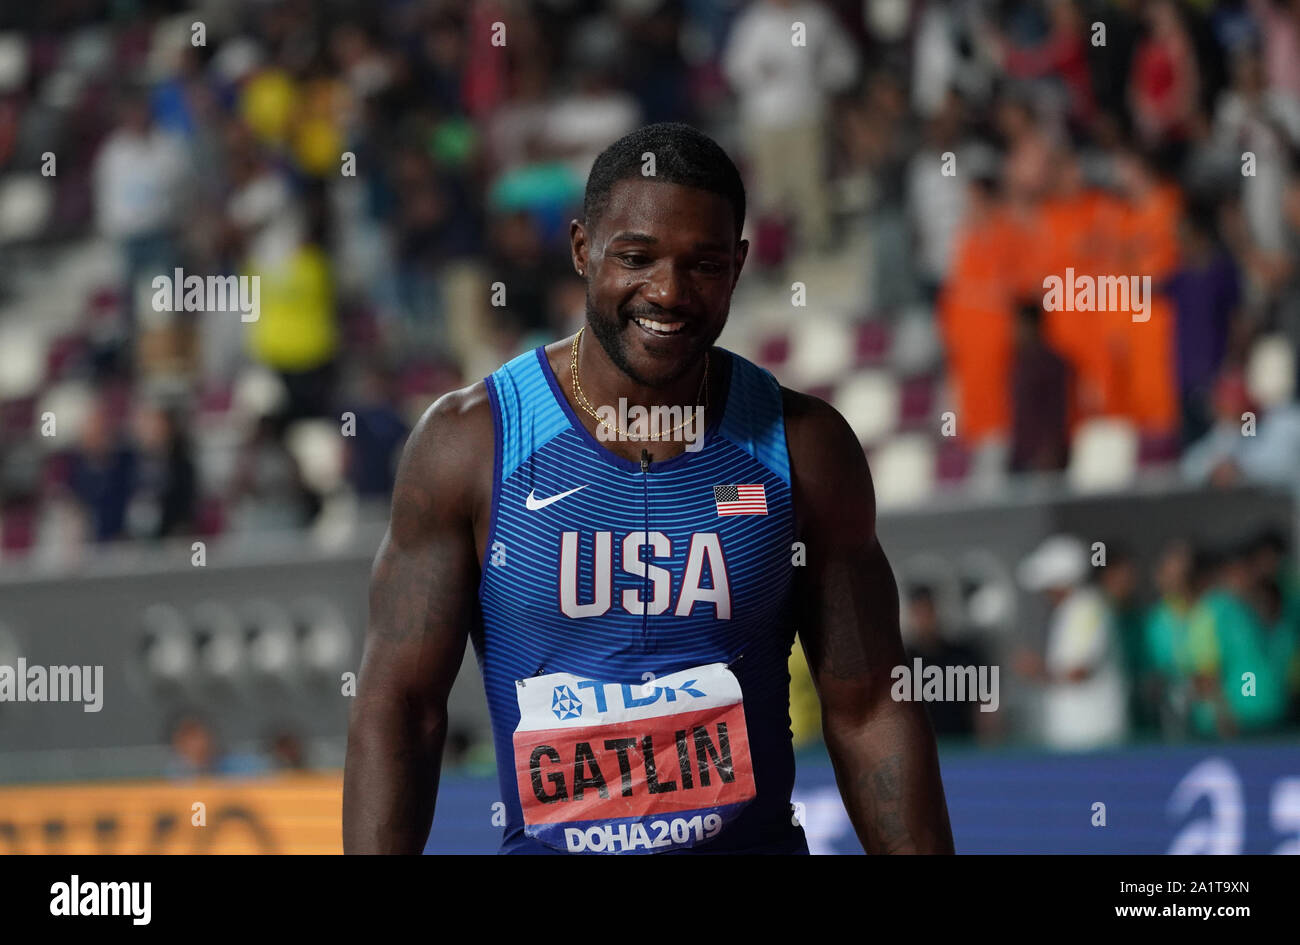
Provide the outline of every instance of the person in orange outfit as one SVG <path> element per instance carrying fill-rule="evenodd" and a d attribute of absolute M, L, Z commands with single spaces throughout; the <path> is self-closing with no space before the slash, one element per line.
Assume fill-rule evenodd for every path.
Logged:
<path fill-rule="evenodd" d="M 1122 410 L 1145 434 L 1173 435 L 1178 429 L 1178 410 L 1173 309 L 1163 289 L 1178 265 L 1178 226 L 1182 203 L 1178 187 L 1159 178 L 1147 157 L 1134 150 L 1123 150 L 1117 157 L 1117 173 L 1124 202 L 1115 274 L 1140 276 L 1140 284 L 1150 286 L 1150 297 L 1146 300 L 1145 321 L 1133 321 L 1136 306 L 1131 304 L 1129 312 L 1113 312 L 1109 341 L 1123 385 Z"/>
<path fill-rule="evenodd" d="M 1018 245 L 1014 228 L 996 192 L 996 184 L 984 178 L 971 182 L 967 214 L 960 231 L 948 277 L 940 293 L 937 305 L 938 318 L 958 407 L 957 436 L 975 447 L 992 437 L 1006 437 L 1010 419 L 1008 380 L 1011 365 L 1014 293 L 1011 262 Z"/>

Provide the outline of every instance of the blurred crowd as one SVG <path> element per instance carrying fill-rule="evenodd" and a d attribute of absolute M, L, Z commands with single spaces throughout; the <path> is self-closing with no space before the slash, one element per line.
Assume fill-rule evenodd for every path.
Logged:
<path fill-rule="evenodd" d="M 998 666 L 994 710 L 984 711 L 972 676 L 965 693 L 939 692 L 924 704 L 939 739 L 987 746 L 1028 739 L 1059 751 L 1097 750 L 1130 741 L 1198 742 L 1276 736 L 1300 731 L 1300 575 L 1285 531 L 1269 527 L 1232 542 L 1171 541 L 1147 567 L 1120 541 L 1090 545 L 1070 533 L 1050 536 L 1019 563 L 1015 580 L 1026 593 L 1042 596 L 1049 609 L 1044 634 L 1017 632 L 1004 639 L 977 630 L 944 608 L 937 588 L 923 581 L 903 581 L 902 621 L 908 666 L 937 667 L 942 674 Z M 817 740 L 820 726 L 818 700 L 797 647 L 792 664 L 792 728 L 797 746 Z"/>
<path fill-rule="evenodd" d="M 1300 466 L 1295 350 L 1300 330 L 1300 4 L 1291 0 L 979 0 L 906 4 L 888 0 L 567 0 L 313 4 L 304 0 L 119 4 L 60 0 L 4 11 L 0 26 L 0 554 L 58 553 L 80 541 L 305 527 L 344 518 L 360 499 L 385 497 L 408 426 L 438 393 L 483 376 L 521 348 L 562 335 L 582 319 L 584 290 L 567 265 L 567 231 L 596 153 L 642 122 L 684 119 L 713 133 L 738 160 L 749 187 L 754 292 L 793 272 L 800 259 L 834 258 L 849 275 L 870 271 L 856 314 L 879 325 L 920 310 L 943 347 L 938 374 L 957 415 L 957 443 L 972 467 L 1028 473 L 1066 469 L 1100 423 L 1103 461 L 1173 466 L 1194 482 L 1295 482 Z M 174 274 L 260 276 L 260 317 L 158 305 L 153 278 Z M 1044 278 L 1150 276 L 1152 299 L 1099 312 L 1044 310 Z M 851 232 L 866 232 L 869 260 L 835 255 Z"/>
<path fill-rule="evenodd" d="M 1137 561 L 1122 545 L 1107 545 L 1102 566 L 1093 566 L 1091 549 L 1073 535 L 1051 537 L 1022 562 L 1018 574 L 1022 587 L 1046 595 L 1052 607 L 1042 652 L 1023 650 L 1014 661 L 1017 672 L 1043 687 L 1042 737 L 1049 746 L 1064 750 L 1102 747 L 1132 736 L 1170 740 L 1225 739 L 1273 735 L 1300 727 L 1300 581 L 1285 533 L 1269 528 L 1242 540 L 1219 545 L 1178 541 L 1164 549 L 1151 568 L 1155 595 L 1145 595 Z"/>

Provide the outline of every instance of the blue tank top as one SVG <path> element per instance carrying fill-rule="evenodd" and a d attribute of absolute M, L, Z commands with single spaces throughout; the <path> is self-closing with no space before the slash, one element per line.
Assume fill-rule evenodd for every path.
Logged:
<path fill-rule="evenodd" d="M 502 853 L 808 852 L 791 810 L 794 764 L 790 729 L 788 660 L 794 637 L 791 609 L 793 522 L 789 467 L 780 388 L 771 373 L 727 351 L 732 371 L 724 408 L 713 412 L 698 449 L 647 466 L 615 455 L 584 427 L 559 387 L 542 347 L 510 360 L 486 380 L 495 424 L 495 468 L 490 530 L 479 592 L 480 618 L 472 634 L 491 716 L 506 821 Z"/>

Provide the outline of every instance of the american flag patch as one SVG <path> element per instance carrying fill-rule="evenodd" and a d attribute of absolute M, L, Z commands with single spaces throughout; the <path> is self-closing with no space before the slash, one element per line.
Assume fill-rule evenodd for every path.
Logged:
<path fill-rule="evenodd" d="M 765 489 L 762 484 L 729 484 L 727 485 L 714 485 L 713 489 L 718 516 L 735 515 L 767 515 Z"/>

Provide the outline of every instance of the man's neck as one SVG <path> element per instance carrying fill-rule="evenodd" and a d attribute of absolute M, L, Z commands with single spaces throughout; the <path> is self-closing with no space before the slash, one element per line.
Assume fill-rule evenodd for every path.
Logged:
<path fill-rule="evenodd" d="M 637 405 L 649 408 L 661 407 L 691 409 L 704 403 L 702 384 L 710 358 L 702 356 L 676 379 L 662 386 L 652 386 L 638 382 L 613 362 L 594 336 L 587 332 L 583 332 L 578 349 L 578 378 L 583 392 L 592 406 L 597 409 L 602 405 L 608 405 L 616 409 L 622 397 L 629 406 Z"/>

